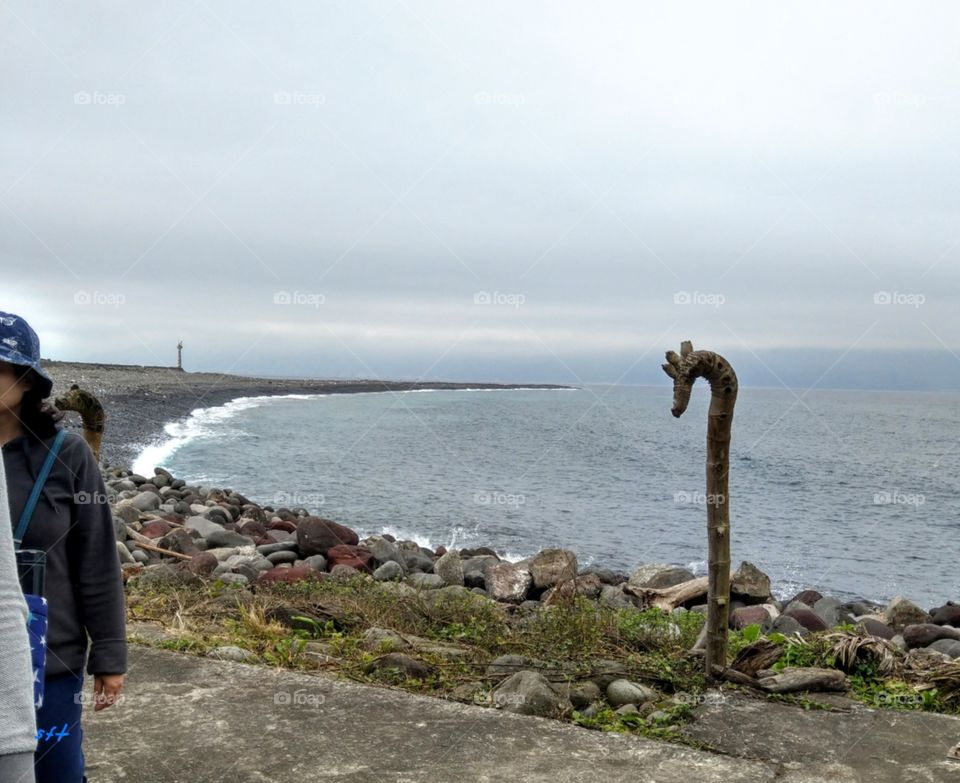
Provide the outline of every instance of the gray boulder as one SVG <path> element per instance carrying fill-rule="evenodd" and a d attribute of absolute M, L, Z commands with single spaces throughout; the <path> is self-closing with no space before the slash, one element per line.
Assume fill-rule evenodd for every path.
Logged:
<path fill-rule="evenodd" d="M 615 708 L 628 704 L 638 705 L 658 700 L 659 694 L 655 690 L 647 686 L 624 679 L 618 679 L 611 682 L 606 689 L 606 697 L 609 704 Z"/>
<path fill-rule="evenodd" d="M 934 642 L 926 648 L 949 656 L 955 659 L 960 658 L 960 641 L 949 639 L 941 639 Z"/>
<path fill-rule="evenodd" d="M 186 518 L 183 524 L 186 529 L 195 531 L 203 538 L 209 541 L 209 537 L 214 534 L 219 532 L 223 532 L 224 528 L 219 524 L 203 516 L 197 515 Z"/>
<path fill-rule="evenodd" d="M 493 700 L 496 707 L 512 713 L 545 717 L 560 717 L 571 712 L 573 708 L 571 703 L 554 689 L 546 678 L 538 672 L 520 671 L 504 680 L 494 691 Z"/>
<path fill-rule="evenodd" d="M 485 575 L 486 590 L 492 599 L 503 602 L 520 603 L 525 599 L 533 581 L 530 572 L 524 567 L 507 562 L 501 562 L 488 565 Z"/>
<path fill-rule="evenodd" d="M 458 551 L 448 551 L 434 562 L 433 566 L 434 572 L 442 579 L 445 584 L 462 586 L 465 584 L 464 579 L 464 568 Z"/>
<path fill-rule="evenodd" d="M 400 564 L 391 560 L 378 567 L 373 573 L 373 576 L 376 581 L 387 582 L 399 579 L 403 577 L 403 570 Z"/>
<path fill-rule="evenodd" d="M 576 554 L 571 550 L 554 548 L 543 550 L 529 560 L 528 569 L 532 578 L 533 586 L 539 589 L 549 588 L 577 577 L 578 570 Z"/>
<path fill-rule="evenodd" d="M 932 619 L 928 613 L 907 599 L 901 596 L 897 596 L 891 600 L 884 612 L 888 625 L 896 631 L 902 631 L 907 625 L 932 623 Z"/>
<path fill-rule="evenodd" d="M 642 565 L 635 570 L 629 578 L 628 583 L 631 588 L 663 589 L 677 585 L 695 578 L 694 574 L 687 569 L 673 565 L 653 563 Z"/>
<path fill-rule="evenodd" d="M 768 576 L 753 564 L 744 560 L 732 577 L 731 586 L 731 594 L 743 599 L 748 603 L 766 603 L 771 599 L 770 580 Z"/>

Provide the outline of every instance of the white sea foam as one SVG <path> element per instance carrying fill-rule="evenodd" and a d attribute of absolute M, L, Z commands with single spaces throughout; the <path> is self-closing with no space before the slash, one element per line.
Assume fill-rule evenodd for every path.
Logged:
<path fill-rule="evenodd" d="M 153 475 L 154 466 L 164 466 L 166 461 L 179 449 L 188 443 L 198 439 L 222 437 L 225 423 L 242 411 L 268 404 L 276 400 L 291 399 L 299 400 L 327 396 L 322 394 L 311 395 L 291 394 L 289 395 L 270 395 L 236 398 L 222 405 L 196 409 L 185 419 L 168 423 L 164 427 L 166 437 L 144 448 L 134 461 L 132 468 L 134 473 L 148 476 Z"/>
<path fill-rule="evenodd" d="M 283 400 L 301 400 L 316 399 L 333 396 L 329 393 L 303 394 L 265 395 L 235 398 L 222 405 L 195 409 L 187 418 L 164 425 L 166 436 L 143 448 L 132 464 L 133 473 L 148 476 L 152 475 L 155 466 L 165 467 L 165 463 L 181 447 L 197 439 L 222 437 L 222 424 L 242 411 Z M 451 391 L 560 391 L 577 389 L 540 389 L 527 387 L 514 389 L 415 389 L 411 390 L 356 392 L 350 394 L 386 394 L 401 393 L 406 394 Z"/>

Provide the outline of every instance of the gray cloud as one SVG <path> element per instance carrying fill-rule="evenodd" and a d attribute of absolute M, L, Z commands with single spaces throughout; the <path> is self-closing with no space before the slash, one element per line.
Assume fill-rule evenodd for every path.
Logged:
<path fill-rule="evenodd" d="M 918 385 L 902 360 L 920 351 L 947 366 L 940 385 L 957 378 L 960 233 L 954 218 L 960 185 L 958 53 L 949 34 L 960 12 L 940 4 L 876 15 L 867 4 L 772 7 L 697 4 L 665 9 L 618 3 L 445 4 L 402 2 L 252 7 L 200 2 L 145 9 L 101 6 L 52 10 L 21 2 L 5 5 L 0 43 L 6 123 L 0 129 L 0 241 L 6 309 L 23 311 L 40 329 L 48 356 L 157 363 L 181 337 L 196 368 L 246 372 L 604 381 L 653 379 L 662 350 L 687 337 L 740 358 L 748 381 L 811 385 L 840 356 L 824 386 Z"/>

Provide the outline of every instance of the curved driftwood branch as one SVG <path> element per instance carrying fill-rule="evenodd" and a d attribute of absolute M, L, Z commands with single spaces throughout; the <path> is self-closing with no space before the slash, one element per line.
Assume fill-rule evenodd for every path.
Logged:
<path fill-rule="evenodd" d="M 667 375 L 674 380 L 673 415 L 679 418 L 687 408 L 694 382 L 700 377 L 706 378 L 711 387 L 711 402 L 708 414 L 706 457 L 706 476 L 708 531 L 708 608 L 705 664 L 707 675 L 712 677 L 715 667 L 726 669 L 730 589 L 730 540 L 728 494 L 729 454 L 732 421 L 738 388 L 737 375 L 725 358 L 711 351 L 694 351 L 690 341 L 683 341 L 679 355 L 671 350 L 666 353 L 667 362 L 662 366 Z"/>

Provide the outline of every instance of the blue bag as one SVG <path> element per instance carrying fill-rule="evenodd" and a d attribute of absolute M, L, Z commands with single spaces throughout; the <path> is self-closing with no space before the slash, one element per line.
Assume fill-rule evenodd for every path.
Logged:
<path fill-rule="evenodd" d="M 47 600 L 44 596 L 45 551 L 19 549 L 43 489 L 66 435 L 66 431 L 60 430 L 57 435 L 25 505 L 14 534 L 18 571 L 21 587 L 29 609 L 27 625 L 33 667 L 35 706 L 38 710 L 43 705 L 47 626 Z"/>

